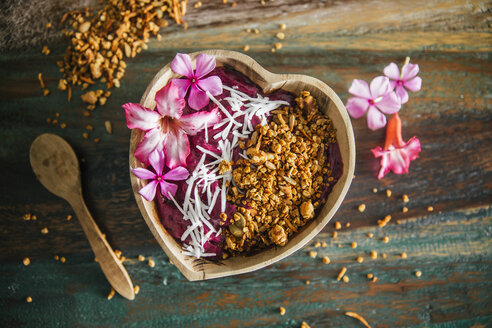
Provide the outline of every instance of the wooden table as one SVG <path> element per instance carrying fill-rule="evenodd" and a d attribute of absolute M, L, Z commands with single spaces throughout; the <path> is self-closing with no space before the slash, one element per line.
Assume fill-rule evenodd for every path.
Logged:
<path fill-rule="evenodd" d="M 95 110 L 91 117 L 84 117 L 80 90 L 75 90 L 71 104 L 55 86 L 60 76 L 54 61 L 60 60 L 66 43 L 55 38 L 56 29 L 45 36 L 50 40 L 51 56 L 40 55 L 41 45 L 5 51 L 0 55 L 0 196 L 1 239 L 0 244 L 0 327 L 107 327 L 111 326 L 160 327 L 299 327 L 303 320 L 313 327 L 362 327 L 361 323 L 343 314 L 349 310 L 364 316 L 372 327 L 492 327 L 492 113 L 490 1 L 407 1 L 324 1 L 274 0 L 262 6 L 258 0 L 237 1 L 237 6 L 202 0 L 203 6 L 195 10 L 191 1 L 186 18 L 190 28 L 171 26 L 162 31 L 163 40 L 150 42 L 149 49 L 128 62 L 127 74 L 106 105 Z M 379 182 L 376 178 L 379 162 L 371 156 L 370 149 L 384 143 L 384 130 L 369 131 L 363 119 L 353 121 L 357 147 L 356 176 L 348 195 L 334 219 L 344 224 L 336 239 L 332 238 L 332 223 L 315 239 L 328 243 L 326 248 L 315 248 L 313 243 L 285 260 L 260 271 L 229 278 L 189 283 L 167 259 L 140 216 L 130 186 L 128 167 L 128 133 L 121 104 L 138 101 L 151 77 L 177 53 L 217 47 L 241 51 L 246 44 L 250 46 L 248 54 L 274 73 L 305 73 L 327 82 L 345 102 L 353 78 L 371 80 L 391 61 L 401 63 L 407 55 L 420 65 L 424 88 L 412 96 L 401 112 L 405 140 L 416 134 L 422 142 L 421 157 L 412 163 L 409 175 L 389 175 Z M 88 206 L 113 247 L 127 256 L 126 266 L 140 293 L 133 302 L 117 296 L 107 301 L 110 288 L 94 258 L 77 219 L 67 220 L 67 215 L 73 215 L 67 203 L 46 191 L 35 178 L 29 164 L 28 149 L 36 136 L 46 132 L 59 134 L 72 144 L 82 163 L 83 187 Z M 288 24 L 282 49 L 272 54 L 271 50 L 280 23 Z M 52 93 L 44 98 L 36 77 L 41 71 Z M 349 283 L 336 282 L 336 276 L 343 266 L 348 268 Z M 139 253 L 154 258 L 155 268 L 136 260 Z M 389 225 L 380 229 L 375 222 L 390 213 L 393 218 Z M 58 114 L 67 127 L 45 123 Z M 81 138 L 87 124 L 94 126 L 88 140 Z M 113 122 L 113 135 L 104 132 L 105 120 Z M 22 220 L 25 213 L 38 216 L 36 221 Z M 245 33 L 245 28 L 259 28 L 260 34 Z M 313 249 L 319 253 L 315 260 L 306 254 Z M 323 264 L 320 257 L 329 255 L 331 264 Z M 376 260 L 368 256 L 372 249 L 380 254 Z M 363 214 L 356 207 L 363 202 L 367 208 Z M 374 283 L 365 276 L 370 273 L 379 278 Z M 66 257 L 66 263 L 54 260 L 55 255 Z M 26 256 L 32 261 L 28 267 L 21 263 Z M 403 193 L 410 197 L 408 205 L 402 202 Z M 279 315 L 279 306 L 287 308 L 284 316 Z M 49 19 L 59 20 L 62 10 Z M 40 234 L 43 227 L 48 227 L 49 234 Z M 34 20 L 47 20 L 43 13 Z M 33 303 L 26 303 L 26 296 L 32 296 Z M 390 198 L 385 195 L 388 188 L 393 192 Z M 387 244 L 380 240 L 385 236 L 390 237 Z M 354 260 L 363 255 L 363 264 Z M 410 211 L 402 214 L 404 204 Z M 349 247 L 354 240 L 358 248 Z"/>

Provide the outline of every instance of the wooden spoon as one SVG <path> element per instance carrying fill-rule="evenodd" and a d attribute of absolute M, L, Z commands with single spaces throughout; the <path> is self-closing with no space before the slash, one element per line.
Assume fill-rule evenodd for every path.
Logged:
<path fill-rule="evenodd" d="M 83 199 L 81 184 L 79 164 L 76 156 L 70 145 L 62 138 L 53 134 L 42 134 L 35 139 L 31 146 L 30 153 L 30 160 L 32 168 L 38 179 L 50 192 L 66 200 L 71 206 L 76 214 L 90 244 L 106 277 L 114 289 L 121 295 L 129 300 L 133 300 L 135 296 L 132 282 L 126 270 L 114 253 L 111 247 L 103 236 L 88 210 Z"/>

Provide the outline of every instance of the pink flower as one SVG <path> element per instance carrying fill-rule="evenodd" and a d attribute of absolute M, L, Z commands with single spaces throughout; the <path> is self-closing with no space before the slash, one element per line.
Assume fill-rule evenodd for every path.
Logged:
<path fill-rule="evenodd" d="M 170 183 L 164 180 L 178 181 L 185 180 L 189 175 L 188 170 L 183 167 L 177 167 L 162 175 L 165 162 L 163 152 L 156 149 L 149 155 L 149 161 L 155 173 L 144 168 L 136 168 L 131 170 L 134 175 L 143 180 L 152 180 L 138 192 L 148 201 L 152 201 L 155 197 L 157 186 L 159 185 L 161 193 L 164 197 L 170 199 L 169 193 L 174 197 L 177 190 L 177 185 Z"/>
<path fill-rule="evenodd" d="M 377 147 L 371 150 L 376 158 L 381 156 L 381 163 L 380 161 L 381 168 L 378 175 L 378 179 L 382 179 L 390 170 L 397 174 L 408 173 L 410 162 L 418 157 L 418 155 L 421 150 L 420 142 L 418 138 L 414 136 L 408 142 L 404 142 L 401 135 L 401 121 L 399 116 L 396 112 L 390 119 L 388 123 L 384 151 L 381 147 Z"/>
<path fill-rule="evenodd" d="M 348 92 L 355 96 L 347 100 L 346 107 L 350 115 L 354 118 L 361 118 L 367 111 L 367 119 L 368 127 L 372 130 L 376 130 L 385 126 L 387 121 L 384 114 L 392 114 L 397 112 L 400 110 L 401 104 L 396 95 L 392 90 L 388 78 L 380 75 L 372 80 L 370 86 L 363 80 L 354 79 Z"/>
<path fill-rule="evenodd" d="M 417 64 L 413 64 L 409 63 L 409 57 L 408 57 L 403 66 L 400 74 L 400 72 L 397 65 L 395 63 L 391 63 L 386 67 L 384 69 L 384 74 L 391 79 L 390 84 L 391 88 L 394 89 L 398 98 L 401 102 L 403 104 L 407 102 L 409 97 L 406 89 L 407 89 L 413 92 L 417 92 L 421 89 L 422 79 L 416 76 L 419 71 L 419 67 Z"/>
<path fill-rule="evenodd" d="M 188 54 L 182 54 L 178 53 L 170 65 L 173 71 L 186 77 L 185 79 L 173 79 L 172 81 L 178 86 L 180 97 L 184 98 L 188 90 L 191 87 L 190 93 L 188 99 L 188 103 L 191 108 L 197 110 L 201 109 L 209 103 L 209 98 L 206 94 L 207 90 L 214 96 L 222 94 L 222 80 L 217 76 L 213 76 L 203 79 L 203 77 L 211 72 L 216 66 L 215 58 L 212 56 L 204 54 L 199 54 L 196 58 L 196 70 L 193 71 L 192 61 Z"/>
<path fill-rule="evenodd" d="M 155 111 L 134 103 L 128 103 L 123 105 L 127 121 L 128 128 L 133 129 L 138 129 L 146 132 L 143 140 L 138 146 L 135 152 L 135 157 L 148 166 L 149 160 L 149 155 L 156 149 L 164 151 L 167 166 L 172 169 L 178 166 L 186 166 L 186 159 L 190 152 L 188 135 L 194 135 L 203 129 L 207 126 L 209 127 L 220 121 L 220 115 L 217 107 L 209 112 L 204 111 L 182 116 L 185 100 L 178 96 L 178 89 L 171 80 L 168 85 L 156 93 L 155 97 L 156 105 Z"/>

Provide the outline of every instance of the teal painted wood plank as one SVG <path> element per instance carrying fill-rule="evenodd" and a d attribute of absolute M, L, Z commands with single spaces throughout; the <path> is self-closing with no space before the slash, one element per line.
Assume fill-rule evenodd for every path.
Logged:
<path fill-rule="evenodd" d="M 328 242 L 327 248 L 315 248 L 312 244 L 288 258 L 263 270 L 234 277 L 198 282 L 188 282 L 158 249 L 144 255 L 152 256 L 156 263 L 154 269 L 136 260 L 139 250 L 132 249 L 124 250 L 124 255 L 130 258 L 126 266 L 135 283 L 140 286 L 140 293 L 132 303 L 116 295 L 110 302 L 106 298 L 110 288 L 91 254 L 70 255 L 65 265 L 52 259 L 31 258 L 31 265 L 26 267 L 19 261 L 3 265 L 0 270 L 0 287 L 4 292 L 0 304 L 0 323 L 4 326 L 33 326 L 56 327 L 71 326 L 104 327 L 113 326 L 156 327 L 229 327 L 233 326 L 270 327 L 298 327 L 304 319 L 313 327 L 360 327 L 360 323 L 343 315 L 344 311 L 353 311 L 362 315 L 375 327 L 469 327 L 474 324 L 488 326 L 492 323 L 492 295 L 492 254 L 491 239 L 492 207 L 485 207 L 474 211 L 454 212 L 417 218 L 398 225 L 393 223 L 383 228 L 371 226 L 340 232 L 336 240 L 326 233 L 320 235 L 316 240 Z M 348 283 L 337 282 L 336 277 L 342 266 L 347 267 Z M 370 259 L 369 253 L 373 250 L 387 254 L 387 258 Z M 372 284 L 366 277 L 367 272 L 378 276 L 378 281 Z M 320 256 L 330 256 L 331 264 L 323 265 Z M 307 253 L 312 250 L 318 251 L 318 258 L 312 260 Z M 287 309 L 286 316 L 280 316 L 278 310 L 281 305 Z M 30 294 L 34 303 L 27 304 L 24 298 Z M 348 244 L 355 240 L 359 246 L 353 250 Z M 386 235 L 391 239 L 387 245 L 380 240 Z M 356 256 L 364 256 L 363 264 L 355 261 Z M 400 254 L 404 250 L 408 255 L 408 259 L 401 259 Z M 420 278 L 415 276 L 416 269 L 423 273 Z M 368 233 L 374 233 L 374 238 L 366 237 Z"/>

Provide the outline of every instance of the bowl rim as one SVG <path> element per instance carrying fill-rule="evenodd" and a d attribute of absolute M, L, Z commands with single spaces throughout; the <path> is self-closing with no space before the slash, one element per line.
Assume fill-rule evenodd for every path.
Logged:
<path fill-rule="evenodd" d="M 190 281 L 217 278 L 244 273 L 260 269 L 283 259 L 301 248 L 315 237 L 326 225 L 336 213 L 347 193 L 352 181 L 355 168 L 355 140 L 351 122 L 345 107 L 336 93 L 327 85 L 323 82 L 310 76 L 294 74 L 275 74 L 268 71 L 247 55 L 238 52 L 226 50 L 205 50 L 189 54 L 194 64 L 196 56 L 200 54 L 206 54 L 214 56 L 219 66 L 234 64 L 232 68 L 245 75 L 267 93 L 280 89 L 288 91 L 301 91 L 304 86 L 312 88 L 315 98 L 322 97 L 329 105 L 320 109 L 329 115 L 332 120 L 334 114 L 343 126 L 334 124 L 337 131 L 337 141 L 342 156 L 343 168 L 343 174 L 331 191 L 325 204 L 319 214 L 303 227 L 303 231 L 294 235 L 285 246 L 281 247 L 276 246 L 247 257 L 235 256 L 217 263 L 184 255 L 180 244 L 168 233 L 160 221 L 154 201 L 148 202 L 137 192 L 144 184 L 130 172 L 130 177 L 132 188 L 139 210 L 155 238 L 161 247 L 183 275 Z M 141 105 L 150 108 L 155 108 L 154 96 L 156 92 L 166 85 L 169 79 L 180 77 L 170 69 L 171 62 L 160 69 L 148 85 L 140 101 Z M 134 153 L 137 142 L 143 137 L 144 133 L 135 129 L 131 132 L 129 152 L 129 170 L 142 164 L 135 158 Z M 348 148 L 345 152 L 340 145 L 341 139 Z M 307 227 L 312 227 L 306 232 Z M 305 234 L 298 238 L 301 233 Z M 330 202 L 331 206 L 327 208 Z"/>

